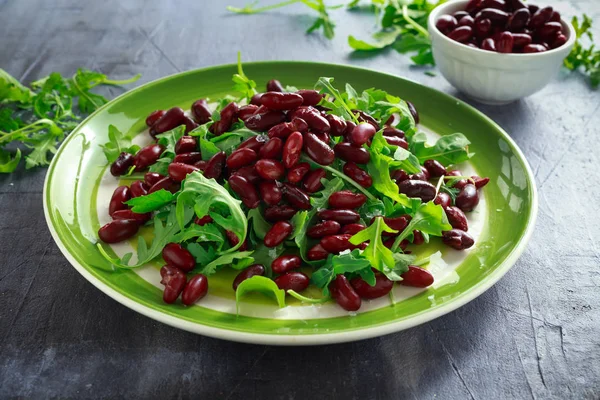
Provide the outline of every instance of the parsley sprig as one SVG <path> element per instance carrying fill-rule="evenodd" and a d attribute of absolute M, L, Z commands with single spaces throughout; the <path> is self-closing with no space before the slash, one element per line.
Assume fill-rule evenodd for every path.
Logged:
<path fill-rule="evenodd" d="M 569 55 L 564 61 L 564 65 L 570 70 L 576 70 L 580 69 L 590 78 L 590 84 L 593 88 L 597 88 L 600 84 L 600 50 L 595 49 L 593 42 L 593 35 L 591 30 L 592 24 L 592 19 L 584 13 L 581 23 L 577 17 L 573 17 L 572 23 L 576 33 L 576 40 L 573 49 Z M 589 38 L 590 46 L 586 49 L 582 43 L 585 37 Z"/>

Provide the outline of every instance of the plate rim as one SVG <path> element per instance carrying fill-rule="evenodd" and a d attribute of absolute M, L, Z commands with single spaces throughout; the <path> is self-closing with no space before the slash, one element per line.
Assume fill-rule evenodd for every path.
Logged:
<path fill-rule="evenodd" d="M 406 319 L 374 326 L 339 332 L 296 335 L 283 335 L 275 333 L 252 333 L 219 328 L 185 320 L 160 312 L 133 300 L 115 290 L 95 277 L 71 255 L 58 234 L 51 219 L 47 197 L 51 175 L 64 146 L 74 135 L 70 135 L 61 144 L 50 164 L 45 176 L 42 195 L 45 220 L 52 237 L 61 252 L 73 267 L 89 282 L 105 294 L 125 306 L 149 318 L 186 331 L 215 338 L 244 343 L 268 345 L 318 345 L 351 342 L 386 335 L 420 325 L 449 313 L 463 306 L 478 297 L 498 282 L 513 266 L 525 250 L 535 229 L 538 212 L 538 192 L 532 169 L 522 151 L 510 135 L 498 124 L 485 114 L 469 104 L 449 94 L 407 78 L 367 68 L 344 64 L 306 61 L 282 60 L 245 62 L 242 65 L 289 64 L 302 64 L 327 67 L 340 67 L 382 75 L 392 79 L 399 79 L 436 92 L 440 95 L 457 102 L 494 126 L 521 160 L 531 186 L 531 210 L 528 222 L 521 240 L 507 257 L 494 271 L 468 291 L 447 304 L 415 315 Z M 173 78 L 219 69 L 235 68 L 237 64 L 230 63 L 217 65 L 175 73 L 151 81 L 123 93 L 100 107 L 78 124 L 74 131 L 79 129 L 98 114 L 115 103 L 133 94 Z"/>

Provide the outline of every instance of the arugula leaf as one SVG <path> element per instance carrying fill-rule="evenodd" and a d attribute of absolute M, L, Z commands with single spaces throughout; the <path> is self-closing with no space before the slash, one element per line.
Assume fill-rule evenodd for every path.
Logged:
<path fill-rule="evenodd" d="M 593 37 L 591 29 L 592 25 L 592 21 L 590 17 L 583 13 L 583 15 L 581 23 L 577 17 L 573 17 L 572 21 L 576 34 L 576 40 L 573 48 L 570 54 L 564 61 L 564 65 L 570 70 L 577 70 L 581 68 L 584 73 L 588 75 L 592 88 L 597 88 L 600 84 L 600 50 L 594 50 L 595 46 L 593 43 Z M 585 35 L 589 40 L 590 44 L 589 48 L 585 48 L 582 42 Z"/>
<path fill-rule="evenodd" d="M 357 118 L 354 114 L 342 95 L 340 91 L 333 86 L 333 82 L 334 78 L 330 77 L 320 77 L 314 87 L 314 89 L 319 91 L 320 93 L 332 96 L 334 99 L 332 103 L 324 98 L 319 104 L 327 106 L 335 111 L 335 114 L 342 117 L 347 120 L 351 119 L 358 124 L 359 122 Z"/>
<path fill-rule="evenodd" d="M 362 255 L 370 262 L 370 266 L 380 271 L 384 271 L 384 266 L 392 267 L 395 265 L 392 251 L 385 246 L 383 244 L 381 236 L 383 232 L 393 233 L 397 233 L 398 231 L 391 228 L 385 223 L 382 217 L 376 217 L 371 225 L 365 229 L 357 233 L 350 238 L 349 242 L 355 245 L 368 241 L 370 242 L 362 253 Z"/>
<path fill-rule="evenodd" d="M 393 257 L 395 264 L 391 267 L 385 266 L 382 272 L 386 275 L 387 278 L 393 281 L 401 281 L 402 279 L 401 275 L 408 270 L 408 266 L 413 264 L 416 256 L 409 254 L 397 253 L 393 253 Z"/>
<path fill-rule="evenodd" d="M 317 298 L 309 298 L 298 293 L 291 289 L 289 289 L 288 291 L 287 289 L 287 294 L 305 303 L 316 304 L 321 304 L 326 302 L 330 300 L 330 297 L 326 296 L 327 297 Z"/>
<path fill-rule="evenodd" d="M 376 33 L 372 35 L 374 42 L 370 43 L 357 39 L 351 35 L 348 36 L 348 43 L 351 48 L 355 50 L 366 51 L 380 50 L 394 43 L 397 39 L 401 32 L 399 28 L 395 28 L 391 30 L 381 31 Z"/>
<path fill-rule="evenodd" d="M 418 158 L 420 163 L 430 159 L 436 160 L 445 165 L 456 164 L 466 161 L 475 154 L 469 153 L 468 148 L 470 141 L 461 133 L 456 133 L 440 137 L 433 146 L 426 146 L 427 137 L 424 133 L 420 132 L 413 136 L 410 145 L 410 151 Z"/>
<path fill-rule="evenodd" d="M 157 210 L 171 203 L 175 200 L 175 196 L 170 192 L 164 189 L 161 189 L 157 191 L 144 196 L 135 197 L 125 202 L 125 204 L 131 206 L 134 213 L 145 213 Z"/>
<path fill-rule="evenodd" d="M 174 242 L 179 243 L 187 241 L 194 238 L 196 242 L 211 242 L 217 244 L 212 246 L 220 253 L 225 240 L 223 234 L 215 224 L 208 224 L 201 226 L 194 223 L 172 237 Z"/>
<path fill-rule="evenodd" d="M 12 172 L 16 169 L 21 158 L 21 153 L 20 149 L 17 149 L 14 157 L 11 157 L 9 153 L 1 149 L 0 150 L 0 173 L 8 173 Z"/>
<path fill-rule="evenodd" d="M 139 74 L 127 80 L 111 80 L 105 75 L 101 73 L 81 68 L 77 70 L 76 74 L 70 79 L 70 84 L 73 95 L 79 96 L 79 107 L 82 112 L 87 113 L 91 113 L 101 106 L 107 103 L 107 99 L 100 95 L 90 92 L 91 89 L 101 84 L 112 85 L 122 85 L 135 82 L 142 76 Z"/>
<path fill-rule="evenodd" d="M 28 104 L 33 96 L 33 92 L 29 89 L 21 84 L 18 80 L 13 77 L 4 70 L 0 68 L 0 103 L 13 102 L 17 102 L 21 104 Z"/>
<path fill-rule="evenodd" d="M 239 314 L 239 306 L 241 298 L 246 294 L 252 292 L 259 292 L 274 298 L 280 308 L 285 307 L 285 291 L 278 288 L 274 281 L 263 276 L 256 275 L 248 279 L 247 279 L 240 283 L 236 290 L 236 304 Z"/>
<path fill-rule="evenodd" d="M 239 129 L 234 130 L 215 137 L 209 140 L 216 146 L 217 151 L 223 151 L 229 154 L 236 149 L 240 143 L 249 138 L 256 135 L 256 133 L 244 127 Z M 211 149 L 208 150 L 211 152 Z"/>
<path fill-rule="evenodd" d="M 339 274 L 354 273 L 358 273 L 371 285 L 375 285 L 375 276 L 371 269 L 371 262 L 361 255 L 359 250 L 356 249 L 351 252 L 340 255 L 329 255 L 325 265 L 313 273 L 311 277 L 311 282 L 316 286 L 322 289 L 325 296 L 329 296 L 329 291 L 328 287 L 332 280 Z"/>
<path fill-rule="evenodd" d="M 241 58 L 241 52 L 238 51 L 237 58 L 237 65 L 238 73 L 233 75 L 232 79 L 234 83 L 233 89 L 237 91 L 241 94 L 241 99 L 245 99 L 249 101 L 257 92 L 256 89 L 256 85 L 255 81 L 249 79 L 245 74 L 242 67 Z"/>
<path fill-rule="evenodd" d="M 207 265 L 218 257 L 217 252 L 214 246 L 209 246 L 205 247 L 198 243 L 189 243 L 186 248 L 194 257 L 198 265 Z"/>
<path fill-rule="evenodd" d="M 150 172 L 156 172 L 162 175 L 168 175 L 168 167 L 173 161 L 176 155 L 175 148 L 177 142 L 185 133 L 185 125 L 180 125 L 180 126 L 156 136 L 158 144 L 162 145 L 165 148 L 157 162 L 151 165 L 149 169 Z"/>
<path fill-rule="evenodd" d="M 442 236 L 442 231 L 446 231 L 452 229 L 452 227 L 449 223 L 446 215 L 442 207 L 431 201 L 421 205 L 416 211 L 408 225 L 398 236 L 394 242 L 391 249 L 394 253 L 398 249 L 400 242 L 408 237 L 415 230 L 419 230 L 424 233 L 431 235 L 438 236 Z"/>
<path fill-rule="evenodd" d="M 108 142 L 101 146 L 105 155 L 107 159 L 108 163 L 113 163 L 119 156 L 123 152 L 135 155 L 138 150 L 139 150 L 139 146 L 135 145 L 132 146 L 130 137 L 125 135 L 117 129 L 118 128 L 111 124 L 108 129 L 108 134 L 109 142 Z"/>
<path fill-rule="evenodd" d="M 208 276 L 214 274 L 220 267 L 231 264 L 235 261 L 244 260 L 250 259 L 251 264 L 254 260 L 251 256 L 254 251 L 244 251 L 242 252 L 230 253 L 224 254 L 218 257 L 201 268 L 200 273 Z M 246 264 L 239 269 L 243 268 L 250 264 Z"/>
<path fill-rule="evenodd" d="M 271 227 L 271 224 L 266 221 L 257 207 L 249 211 L 247 215 L 248 221 L 252 223 L 252 227 L 254 232 L 259 239 L 263 240 L 265 236 Z M 292 220 L 292 225 L 296 226 L 293 221 Z"/>

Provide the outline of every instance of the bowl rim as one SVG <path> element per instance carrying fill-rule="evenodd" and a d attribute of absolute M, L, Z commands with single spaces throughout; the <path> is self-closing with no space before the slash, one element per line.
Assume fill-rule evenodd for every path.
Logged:
<path fill-rule="evenodd" d="M 489 51 L 471 47 L 459 42 L 452 40 L 445 35 L 435 26 L 435 22 L 441 14 L 449 8 L 459 4 L 466 5 L 470 0 L 450 0 L 434 8 L 431 12 L 428 18 L 428 29 L 430 36 L 435 36 L 440 38 L 445 44 L 470 51 L 476 54 L 485 55 L 489 57 L 495 57 L 499 59 L 529 59 L 545 57 L 549 57 L 566 51 L 570 52 L 576 39 L 575 30 L 571 23 L 567 21 L 561 16 L 561 24 L 568 29 L 568 37 L 567 42 L 560 47 L 543 52 L 535 53 L 501 53 Z"/>

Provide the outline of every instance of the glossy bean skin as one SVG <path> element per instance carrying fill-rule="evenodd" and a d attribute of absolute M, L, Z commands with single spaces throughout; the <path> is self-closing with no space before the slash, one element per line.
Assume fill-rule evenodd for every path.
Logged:
<path fill-rule="evenodd" d="M 296 214 L 297 210 L 289 205 L 281 205 L 275 206 L 267 207 L 264 212 L 264 216 L 267 221 L 272 222 L 282 221 L 286 221 L 292 218 Z"/>
<path fill-rule="evenodd" d="M 389 136 L 383 135 L 384 140 L 385 139 L 388 144 L 396 146 L 401 147 L 408 150 L 409 145 L 407 141 L 403 138 L 402 138 L 395 136 Z"/>
<path fill-rule="evenodd" d="M 430 175 L 430 176 L 434 178 L 438 178 L 442 176 L 445 176 L 447 172 L 446 168 L 440 162 L 436 160 L 426 160 L 424 163 L 424 167 L 426 168 Z"/>
<path fill-rule="evenodd" d="M 282 154 L 282 160 L 285 168 L 291 168 L 298 163 L 300 157 L 304 142 L 304 138 L 302 134 L 296 131 L 290 134 L 286 140 L 283 147 Z"/>
<path fill-rule="evenodd" d="M 365 229 L 365 225 L 358 223 L 352 223 L 350 224 L 344 225 L 339 232 L 341 234 L 349 234 L 353 235 Z"/>
<path fill-rule="evenodd" d="M 278 204 L 282 198 L 282 193 L 278 186 L 275 182 L 269 181 L 260 182 L 259 187 L 260 197 L 266 204 L 270 206 L 274 206 Z"/>
<path fill-rule="evenodd" d="M 468 222 L 466 216 L 463 211 L 459 208 L 454 206 L 451 206 L 444 208 L 448 221 L 453 228 L 458 229 L 464 231 L 468 231 Z"/>
<path fill-rule="evenodd" d="M 254 114 L 259 108 L 259 106 L 254 104 L 249 104 L 239 108 L 238 113 L 238 118 L 245 122 L 247 118 L 248 118 Z"/>
<path fill-rule="evenodd" d="M 133 198 L 147 195 L 149 187 L 147 184 L 142 181 L 134 181 L 130 186 L 130 190 L 131 198 Z"/>
<path fill-rule="evenodd" d="M 195 137 L 189 136 L 182 136 L 177 142 L 175 146 L 175 153 L 178 154 L 188 153 L 197 151 L 198 147 L 197 146 L 197 141 Z"/>
<path fill-rule="evenodd" d="M 266 180 L 278 180 L 282 178 L 285 174 L 285 169 L 282 163 L 276 160 L 268 159 L 261 159 L 256 162 L 255 167 L 257 172 L 260 177 Z"/>
<path fill-rule="evenodd" d="M 452 205 L 452 200 L 450 196 L 450 195 L 444 192 L 439 192 L 434 200 L 434 203 L 440 205 L 444 208 L 448 207 Z"/>
<path fill-rule="evenodd" d="M 363 187 L 367 188 L 372 186 L 372 177 L 365 171 L 352 162 L 346 162 L 343 167 L 343 172 Z"/>
<path fill-rule="evenodd" d="M 307 173 L 302 183 L 303 186 L 308 193 L 313 193 L 321 189 L 322 185 L 322 179 L 326 177 L 326 171 L 320 168 L 318 168 Z"/>
<path fill-rule="evenodd" d="M 564 34 L 560 33 L 555 38 L 551 43 L 551 48 L 554 49 L 560 47 L 566 43 L 568 39 L 567 38 Z"/>
<path fill-rule="evenodd" d="M 313 107 L 306 107 L 302 106 L 293 111 L 292 117 L 296 117 L 301 119 L 305 121 L 311 130 L 316 133 L 328 133 L 331 128 L 329 123 L 326 118 L 322 116 L 318 110 Z"/>
<path fill-rule="evenodd" d="M 225 234 L 229 243 L 231 247 L 233 247 L 237 246 L 239 242 L 239 238 L 238 237 L 234 232 L 227 230 L 226 229 Z M 248 247 L 247 242 L 247 237 L 238 249 L 238 251 L 246 251 Z"/>
<path fill-rule="evenodd" d="M 194 120 L 186 116 L 183 120 L 183 124 L 185 125 L 185 134 L 187 134 L 195 129 L 199 126 Z"/>
<path fill-rule="evenodd" d="M 181 108 L 177 107 L 173 107 L 167 111 L 154 123 L 150 129 L 150 134 L 154 137 L 158 134 L 163 133 L 170 130 L 175 128 L 180 125 L 183 124 L 183 120 L 185 116 L 184 112 Z"/>
<path fill-rule="evenodd" d="M 129 209 L 125 202 L 131 199 L 131 192 L 129 187 L 125 186 L 118 186 L 114 191 L 111 197 L 109 204 L 108 212 L 111 217 L 114 212 L 120 210 L 125 209 Z"/>
<path fill-rule="evenodd" d="M 182 292 L 186 284 L 186 276 L 182 271 L 175 267 L 168 265 L 166 265 L 161 268 L 160 273 L 162 278 L 161 282 L 165 287 L 163 293 L 163 301 L 168 304 L 174 303 Z"/>
<path fill-rule="evenodd" d="M 303 97 L 303 101 L 302 105 L 307 106 L 315 106 L 321 101 L 324 96 L 324 95 L 319 93 L 318 91 L 314 90 L 301 89 L 296 92 L 298 94 Z"/>
<path fill-rule="evenodd" d="M 473 30 L 474 29 L 469 26 L 459 26 L 452 31 L 447 35 L 449 38 L 453 40 L 461 43 L 465 43 L 469 41 L 471 38 L 473 34 Z"/>
<path fill-rule="evenodd" d="M 98 234 L 99 237 L 103 242 L 111 244 L 120 242 L 128 239 L 134 236 L 138 232 L 140 224 L 135 220 L 122 219 L 120 220 L 114 220 L 108 223 L 99 229 Z"/>
<path fill-rule="evenodd" d="M 239 175 L 233 175 L 229 178 L 228 182 L 231 188 L 241 199 L 244 204 L 249 208 L 255 208 L 259 206 L 260 200 L 256 188 L 247 180 L 243 177 Z"/>
<path fill-rule="evenodd" d="M 146 124 L 149 128 L 153 126 L 166 112 L 163 110 L 156 110 L 149 114 L 145 121 Z"/>
<path fill-rule="evenodd" d="M 514 48 L 517 49 L 521 49 L 530 44 L 531 44 L 532 40 L 531 36 L 527 34 L 523 33 L 513 33 Z"/>
<path fill-rule="evenodd" d="M 434 283 L 434 278 L 432 274 L 428 271 L 422 268 L 413 265 L 409 265 L 407 271 L 400 276 L 404 279 L 398 283 L 407 286 L 423 288 L 430 286 Z"/>
<path fill-rule="evenodd" d="M 277 138 L 286 139 L 289 135 L 297 130 L 295 124 L 291 122 L 283 122 L 274 126 L 268 130 L 268 137 L 273 138 Z"/>
<path fill-rule="evenodd" d="M 331 140 L 331 136 L 327 133 L 313 133 L 317 138 L 326 144 L 329 144 Z M 306 144 L 306 139 L 305 142 Z M 304 135 L 306 135 L 305 133 Z"/>
<path fill-rule="evenodd" d="M 203 226 L 213 222 L 212 216 L 211 218 L 210 215 L 206 215 L 201 218 L 200 218 L 196 216 L 194 220 L 194 223 L 200 226 Z"/>
<path fill-rule="evenodd" d="M 518 32 L 525 28 L 529 22 L 531 15 L 527 8 L 523 8 L 516 11 L 508 18 L 507 25 L 507 29 L 512 32 Z"/>
<path fill-rule="evenodd" d="M 265 236 L 264 241 L 265 246 L 270 247 L 275 247 L 279 245 L 292 233 L 293 227 L 289 222 L 283 221 L 278 221 L 271 227 Z"/>
<path fill-rule="evenodd" d="M 250 165 L 241 168 L 232 173 L 232 175 L 239 175 L 243 177 L 249 182 L 254 185 L 254 184 L 258 184 L 261 180 L 260 176 L 256 170 L 255 165 Z"/>
<path fill-rule="evenodd" d="M 457 21 L 461 19 L 461 18 L 465 16 L 470 15 L 467 11 L 463 11 L 461 10 L 453 13 L 452 15 Z"/>
<path fill-rule="evenodd" d="M 335 154 L 333 150 L 327 143 L 320 139 L 313 133 L 306 133 L 304 136 L 304 149 L 307 155 L 314 161 L 321 165 L 328 165 L 332 163 L 335 158 Z"/>
<path fill-rule="evenodd" d="M 316 245 L 310 248 L 307 252 L 307 258 L 308 260 L 313 261 L 322 260 L 327 258 L 329 254 L 320 244 L 316 244 Z"/>
<path fill-rule="evenodd" d="M 547 22 L 539 28 L 537 30 L 535 33 L 538 38 L 545 42 L 550 43 L 562 28 L 561 22 Z"/>
<path fill-rule="evenodd" d="M 483 178 L 475 175 L 471 177 L 472 180 L 477 189 L 480 189 L 489 183 L 490 179 L 489 177 L 485 177 Z"/>
<path fill-rule="evenodd" d="M 144 170 L 154 163 L 159 159 L 161 155 L 164 150 L 164 147 L 158 144 L 151 144 L 139 150 L 134 157 L 134 165 L 136 166 L 135 170 L 139 172 Z"/>
<path fill-rule="evenodd" d="M 458 24 L 457 20 L 454 16 L 446 15 L 441 15 L 436 22 L 436 28 L 442 32 L 443 34 L 447 34 L 454 30 L 457 26 Z"/>
<path fill-rule="evenodd" d="M 258 157 L 257 153 L 253 150 L 249 148 L 242 148 L 234 151 L 227 157 L 226 166 L 231 170 L 235 170 L 245 166 L 251 164 L 256 161 Z"/>
<path fill-rule="evenodd" d="M 536 53 L 543 52 L 547 51 L 546 47 L 542 46 L 544 45 L 536 44 L 527 44 L 523 49 L 523 53 Z"/>
<path fill-rule="evenodd" d="M 329 133 L 332 136 L 343 136 L 347 127 L 346 121 L 341 118 L 333 114 L 329 114 L 325 117 L 331 126 Z"/>
<path fill-rule="evenodd" d="M 386 126 L 383 131 L 383 135 L 386 136 L 394 136 L 399 137 L 405 139 L 406 135 L 403 131 L 397 128 L 390 126 Z"/>
<path fill-rule="evenodd" d="M 294 109 L 302 105 L 304 100 L 302 96 L 298 94 L 294 93 L 268 92 L 262 94 L 261 100 L 261 104 L 273 110 L 289 110 Z"/>
<path fill-rule="evenodd" d="M 250 105 L 262 106 L 261 105 L 261 103 L 260 98 L 261 98 L 263 93 L 257 93 L 253 95 L 250 101 Z"/>
<path fill-rule="evenodd" d="M 233 291 L 236 291 L 238 286 L 244 281 L 254 276 L 264 276 L 265 272 L 264 266 L 260 264 L 253 264 L 243 270 L 237 275 L 232 284 Z"/>
<path fill-rule="evenodd" d="M 141 214 L 139 213 L 135 213 L 129 209 L 119 210 L 114 212 L 112 216 L 113 220 L 133 220 L 139 223 L 139 224 L 143 224 L 148 221 L 151 217 L 151 213 L 145 213 Z"/>
<path fill-rule="evenodd" d="M 329 286 L 329 289 L 332 297 L 341 307 L 347 311 L 356 311 L 360 308 L 362 303 L 361 299 L 344 275 L 340 274 L 339 273 Z"/>
<path fill-rule="evenodd" d="M 185 286 L 182 293 L 182 303 L 185 305 L 191 305 L 195 303 L 204 297 L 205 297 L 208 291 L 208 280 L 206 276 L 202 274 L 197 274 L 190 279 Z"/>
<path fill-rule="evenodd" d="M 287 173 L 287 181 L 293 184 L 297 184 L 301 182 L 306 175 L 310 170 L 310 164 L 303 162 L 296 165 L 290 169 Z"/>
<path fill-rule="evenodd" d="M 308 276 L 301 272 L 294 271 L 292 272 L 287 272 L 281 275 L 274 279 L 274 281 L 277 285 L 279 289 L 286 290 L 284 291 L 292 290 L 296 292 L 301 292 L 305 290 L 308 286 L 310 282 Z"/>
<path fill-rule="evenodd" d="M 529 28 L 534 30 L 540 27 L 549 21 L 552 15 L 553 11 L 552 7 L 548 6 L 540 9 L 535 12 L 531 18 L 528 25 Z"/>
<path fill-rule="evenodd" d="M 442 232 L 442 242 L 447 245 L 457 250 L 461 250 L 469 248 L 473 246 L 474 240 L 468 233 L 461 230 L 455 229 L 450 230 Z"/>
<path fill-rule="evenodd" d="M 493 8 L 485 8 L 480 11 L 476 14 L 476 19 L 488 19 L 499 24 L 505 24 L 508 19 L 508 15 L 506 12 Z"/>
<path fill-rule="evenodd" d="M 282 255 L 277 258 L 273 261 L 271 265 L 272 271 L 276 274 L 282 274 L 291 270 L 299 268 L 301 265 L 301 257 L 294 255 Z"/>
<path fill-rule="evenodd" d="M 174 162 L 169 165 L 168 170 L 169 176 L 172 180 L 176 182 L 180 182 L 184 180 L 188 174 L 193 173 L 191 172 L 199 171 L 199 168 L 189 164 L 177 163 Z"/>
<path fill-rule="evenodd" d="M 408 216 L 400 216 L 398 217 L 384 217 L 384 222 L 391 228 L 398 231 L 399 233 L 403 231 L 408 225 L 410 221 L 410 217 Z M 396 234 L 391 234 L 394 235 Z"/>
<path fill-rule="evenodd" d="M 420 245 L 424 243 L 425 241 L 424 237 L 421 231 L 417 230 L 414 230 L 413 233 L 413 239 L 412 244 L 415 245 Z"/>
<path fill-rule="evenodd" d="M 359 164 L 367 164 L 370 159 L 370 154 L 368 150 L 362 147 L 355 147 L 350 143 L 346 142 L 342 142 L 334 145 L 334 153 L 340 158 L 345 161 L 353 162 Z"/>
<path fill-rule="evenodd" d="M 284 89 L 280 81 L 279 81 L 275 79 L 268 81 L 266 88 L 267 91 L 280 92 L 284 92 Z"/>
<path fill-rule="evenodd" d="M 236 121 L 238 115 L 239 107 L 235 102 L 231 102 L 221 110 L 220 115 L 220 120 L 215 122 L 212 127 L 213 127 L 213 133 L 218 136 L 226 132 L 230 129 L 232 124 Z"/>
<path fill-rule="evenodd" d="M 198 162 L 202 160 L 202 156 L 200 152 L 190 152 L 188 153 L 180 154 L 176 155 L 173 161 L 175 163 L 180 163 L 193 165 Z"/>
<path fill-rule="evenodd" d="M 340 232 L 341 226 L 337 221 L 326 220 L 318 224 L 316 224 L 307 230 L 307 236 L 314 239 L 319 239 L 330 235 L 334 235 Z"/>
<path fill-rule="evenodd" d="M 117 159 L 111 164 L 110 171 L 113 176 L 120 176 L 126 174 L 129 170 L 134 164 L 134 156 L 130 154 L 125 152 L 121 152 Z"/>
<path fill-rule="evenodd" d="M 490 38 L 487 38 L 483 40 L 481 44 L 481 49 L 484 50 L 495 52 L 497 52 L 496 44 L 495 43 L 494 39 Z"/>
<path fill-rule="evenodd" d="M 150 187 L 149 191 L 148 189 L 148 194 L 150 194 L 162 189 L 172 192 L 170 193 L 174 193 L 178 191 L 180 187 L 179 183 L 174 181 L 168 176 L 163 178 Z"/>
<path fill-rule="evenodd" d="M 191 109 L 192 114 L 196 122 L 200 124 L 204 124 L 208 122 L 211 118 L 212 114 L 205 99 L 199 99 L 192 104 Z"/>
<path fill-rule="evenodd" d="M 410 179 L 425 181 L 428 181 L 430 178 L 430 174 L 428 170 L 423 166 L 420 167 L 421 171 L 421 172 L 414 174 L 410 175 Z"/>
<path fill-rule="evenodd" d="M 279 138 L 275 137 L 270 139 L 262 146 L 258 152 L 259 157 L 263 159 L 277 159 L 281 157 L 282 153 L 283 145 L 283 141 Z"/>
<path fill-rule="evenodd" d="M 480 10 L 483 7 L 481 7 L 483 0 L 470 0 L 467 4 L 465 9 L 467 13 L 472 14 Z"/>
<path fill-rule="evenodd" d="M 297 117 L 293 117 L 290 122 L 295 129 L 294 130 L 294 131 L 298 131 L 301 133 L 305 133 L 307 132 L 309 128 L 307 123 L 301 118 Z"/>
<path fill-rule="evenodd" d="M 380 127 L 378 123 L 372 116 L 365 112 L 361 110 L 352 110 L 353 113 L 357 114 L 357 118 L 360 124 L 361 123 L 366 123 L 370 125 L 377 131 L 381 128 Z"/>
<path fill-rule="evenodd" d="M 210 158 L 204 170 L 204 176 L 208 179 L 212 178 L 217 179 L 222 175 L 223 169 L 225 165 L 227 156 L 225 152 L 221 151 L 221 152 L 217 153 Z"/>
<path fill-rule="evenodd" d="M 361 207 L 365 203 L 367 199 L 365 195 L 361 193 L 355 193 L 349 190 L 343 190 L 336 192 L 332 193 L 328 200 L 330 207 L 337 209 L 355 209 Z"/>
<path fill-rule="evenodd" d="M 159 181 L 164 178 L 164 176 L 158 173 L 154 172 L 147 172 L 144 176 L 144 182 L 150 187 L 152 186 Z"/>
<path fill-rule="evenodd" d="M 505 31 L 500 34 L 496 44 L 497 51 L 500 53 L 512 53 L 514 45 L 514 40 L 513 36 L 511 32 Z"/>
<path fill-rule="evenodd" d="M 302 190 L 288 183 L 284 183 L 283 186 L 284 188 L 283 193 L 285 198 L 290 204 L 293 207 L 300 210 L 307 210 L 311 208 L 309 196 Z"/>
<path fill-rule="evenodd" d="M 237 149 L 244 148 L 248 148 L 254 151 L 258 154 L 267 141 L 267 138 L 263 135 L 256 135 L 258 136 L 253 136 L 247 139 L 240 144 L 237 148 Z"/>
<path fill-rule="evenodd" d="M 349 138 L 352 144 L 356 146 L 361 146 L 369 141 L 373 137 L 377 130 L 371 125 L 367 123 L 362 123 L 357 125 L 350 133 Z"/>
<path fill-rule="evenodd" d="M 430 183 L 425 181 L 415 180 L 410 179 L 399 183 L 398 182 L 399 192 L 407 195 L 408 197 L 419 198 L 424 202 L 430 201 L 434 199 L 436 195 L 436 191 L 435 187 Z"/>
<path fill-rule="evenodd" d="M 476 186 L 472 184 L 466 184 L 460 191 L 456 198 L 455 202 L 457 207 L 466 212 L 471 211 L 476 207 L 479 202 L 479 198 Z"/>
<path fill-rule="evenodd" d="M 369 285 L 366 281 L 359 277 L 354 278 L 349 282 L 355 291 L 361 298 L 366 299 L 375 299 L 387 295 L 392 289 L 394 283 L 383 274 L 378 271 L 375 275 L 376 282 L 374 286 Z"/>
<path fill-rule="evenodd" d="M 189 272 L 196 266 L 196 262 L 192 254 L 180 244 L 176 243 L 169 243 L 162 249 L 162 257 L 165 262 L 169 265 L 175 266 L 184 272 Z"/>
<path fill-rule="evenodd" d="M 409 175 L 404 171 L 402 170 L 395 170 L 390 172 L 392 173 L 390 174 L 391 178 L 395 180 L 397 183 L 406 180 L 410 179 Z"/>
<path fill-rule="evenodd" d="M 344 225 L 347 224 L 357 223 L 360 219 L 360 215 L 356 212 L 352 210 L 344 210 L 340 209 L 334 210 L 325 209 L 318 212 L 317 214 L 320 219 L 325 220 L 332 220 Z"/>
<path fill-rule="evenodd" d="M 468 26 L 472 28 L 474 27 L 474 19 L 472 16 L 468 15 L 463 17 L 458 21 L 458 26 Z"/>
<path fill-rule="evenodd" d="M 473 30 L 476 36 L 480 38 L 486 37 L 491 31 L 492 29 L 492 22 L 490 19 L 486 18 L 476 18 L 475 20 L 475 24 Z"/>
<path fill-rule="evenodd" d="M 270 110 L 266 108 L 261 107 L 252 115 L 247 118 L 244 122 L 246 127 L 249 129 L 260 132 L 263 132 L 268 130 L 276 125 L 285 121 L 286 115 L 282 111 L 276 110 Z"/>
<path fill-rule="evenodd" d="M 324 249 L 330 253 L 336 254 L 342 251 L 355 249 L 357 247 L 348 241 L 353 236 L 349 234 L 338 234 L 336 235 L 331 235 L 321 238 L 320 244 Z"/>

